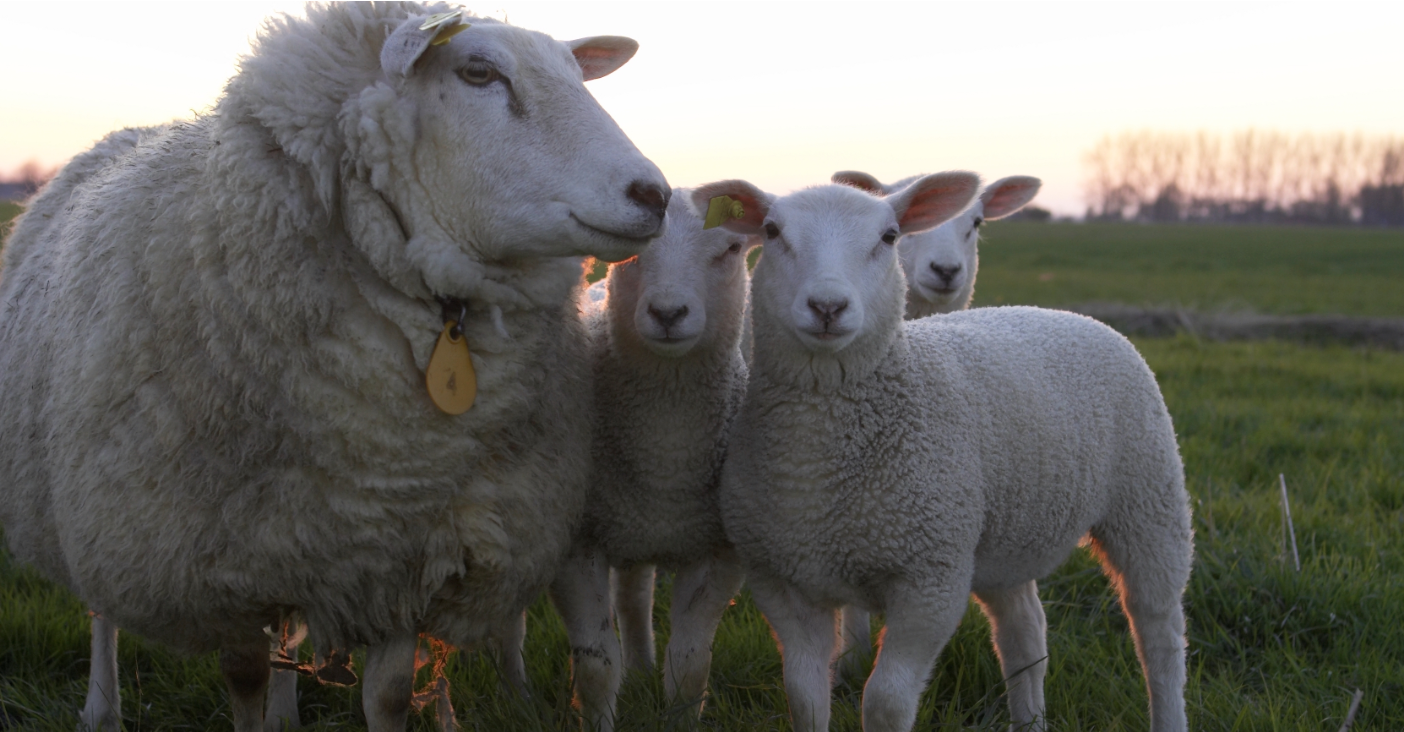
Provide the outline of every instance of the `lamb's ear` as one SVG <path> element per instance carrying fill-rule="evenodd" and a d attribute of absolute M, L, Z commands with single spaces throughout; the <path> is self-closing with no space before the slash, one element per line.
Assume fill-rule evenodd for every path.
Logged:
<path fill-rule="evenodd" d="M 1026 205 L 1035 197 L 1041 186 L 1040 179 L 1029 176 L 1011 176 L 999 180 L 987 187 L 980 195 L 983 206 L 983 219 L 996 220 L 1012 214 Z"/>
<path fill-rule="evenodd" d="M 689 201 L 695 214 L 705 221 L 713 199 L 726 195 L 741 205 L 740 216 L 733 218 L 729 211 L 720 225 L 727 230 L 748 235 L 758 235 L 762 233 L 762 226 L 771 204 L 771 197 L 748 182 L 741 180 L 727 180 L 707 184 L 694 189 L 690 195 Z"/>
<path fill-rule="evenodd" d="M 413 17 L 400 24 L 387 38 L 382 47 L 380 57 L 382 69 L 388 74 L 406 77 L 410 75 L 416 62 L 430 46 L 443 43 L 453 36 L 469 27 L 468 23 L 462 20 L 458 13 L 422 17 Z"/>
<path fill-rule="evenodd" d="M 887 193 L 882 183 L 869 174 L 858 171 L 838 171 L 831 176 L 831 182 L 857 188 L 876 196 L 883 196 Z"/>
<path fill-rule="evenodd" d="M 897 217 L 901 233 L 906 234 L 929 230 L 954 217 L 970 205 L 979 190 L 979 176 L 973 173 L 962 171 L 950 171 L 921 177 L 902 190 L 885 199 L 892 207 Z"/>
<path fill-rule="evenodd" d="M 584 81 L 588 81 L 606 76 L 621 67 L 633 57 L 639 48 L 638 43 L 630 38 L 618 36 L 594 36 L 566 42 L 581 69 Z"/>

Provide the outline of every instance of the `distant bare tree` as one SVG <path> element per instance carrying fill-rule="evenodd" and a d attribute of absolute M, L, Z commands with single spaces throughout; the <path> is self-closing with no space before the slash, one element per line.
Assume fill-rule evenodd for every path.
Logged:
<path fill-rule="evenodd" d="M 9 175 L 0 175 L 0 199 L 22 200 L 34 194 L 57 173 L 58 168 L 44 168 L 36 161 L 32 160 L 23 164 L 13 173 Z"/>

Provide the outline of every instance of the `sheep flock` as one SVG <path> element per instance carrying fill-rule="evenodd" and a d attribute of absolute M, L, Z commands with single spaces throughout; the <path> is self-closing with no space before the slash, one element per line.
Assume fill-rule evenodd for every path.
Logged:
<path fill-rule="evenodd" d="M 1012 307 L 971 309 L 979 225 L 1027 205 L 1040 181 L 1015 175 L 983 187 L 972 172 L 923 174 L 888 185 L 850 170 L 826 183 L 778 197 L 737 179 L 673 190 L 584 87 L 630 61 L 638 44 L 616 35 L 562 41 L 436 3 L 310 5 L 305 18 L 271 18 L 209 114 L 156 127 L 117 130 L 74 159 L 28 205 L 6 243 L 0 288 L 0 521 L 13 556 L 74 593 L 94 612 L 90 680 L 82 721 L 90 731 L 120 729 L 115 643 L 120 628 L 189 653 L 218 651 L 235 730 L 253 732 L 299 726 L 293 671 L 304 636 L 323 681 L 361 684 L 367 728 L 376 732 L 405 729 L 422 634 L 462 647 L 497 646 L 514 693 L 530 694 L 521 658 L 526 606 L 548 591 L 569 632 L 574 692 L 584 730 L 613 730 L 623 671 L 661 672 L 669 697 L 702 712 L 717 625 L 744 582 L 782 645 L 784 685 L 795 730 L 827 730 L 834 670 L 856 675 L 874 612 L 886 626 L 862 700 L 864 730 L 910 730 L 935 660 L 973 596 L 990 619 L 1016 728 L 1043 729 L 1047 629 L 1036 585 L 1081 543 L 1100 559 L 1131 622 L 1155 732 L 1184 731 L 1185 633 L 1182 599 L 1193 555 L 1188 503 L 1175 434 L 1154 377 L 1130 342 L 1093 320 L 1060 311 Z M 661 665 L 654 653 L 653 594 L 658 570 L 675 571 L 670 638 Z M 587 289 L 583 273 L 589 257 L 612 262 L 606 279 Z M 348 652 L 365 647 L 365 664 L 352 673 Z M 746 255 L 758 245 L 765 254 L 748 274 Z"/>

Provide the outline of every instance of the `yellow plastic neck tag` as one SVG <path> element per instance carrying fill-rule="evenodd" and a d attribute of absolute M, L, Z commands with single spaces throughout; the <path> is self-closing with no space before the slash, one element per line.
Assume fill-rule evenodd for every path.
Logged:
<path fill-rule="evenodd" d="M 469 28 L 470 24 L 462 22 L 460 18 L 462 11 L 453 11 L 429 16 L 418 30 L 439 29 L 430 42 L 431 47 L 445 44 L 455 35 Z"/>
<path fill-rule="evenodd" d="M 477 390 L 476 376 L 471 360 L 470 352 L 464 335 L 454 335 L 455 321 L 447 321 L 438 339 L 426 370 L 426 386 L 430 398 L 439 409 L 447 414 L 457 415 L 467 411 L 473 406 Z"/>
<path fill-rule="evenodd" d="M 704 221 L 704 230 L 714 228 L 722 225 L 728 221 L 743 218 L 745 213 L 742 203 L 728 196 L 723 195 L 710 199 L 708 209 Z"/>

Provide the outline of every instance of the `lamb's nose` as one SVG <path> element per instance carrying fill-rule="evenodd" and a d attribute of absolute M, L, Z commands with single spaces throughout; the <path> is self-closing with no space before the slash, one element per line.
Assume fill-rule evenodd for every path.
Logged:
<path fill-rule="evenodd" d="M 942 267 L 933 262 L 930 265 L 931 270 L 948 285 L 950 284 L 955 275 L 959 273 L 963 267 L 959 264 L 947 267 Z"/>
<path fill-rule="evenodd" d="M 807 302 L 809 308 L 819 316 L 825 324 L 829 323 L 848 307 L 848 299 L 817 300 L 811 297 Z"/>
<path fill-rule="evenodd" d="M 686 305 L 671 309 L 661 310 L 650 305 L 648 309 L 649 314 L 664 328 L 667 329 L 671 327 L 688 314 L 689 311 Z"/>
<path fill-rule="evenodd" d="M 665 214 L 671 194 L 671 190 L 643 180 L 635 180 L 629 186 L 626 192 L 627 197 L 649 211 L 661 221 Z"/>

